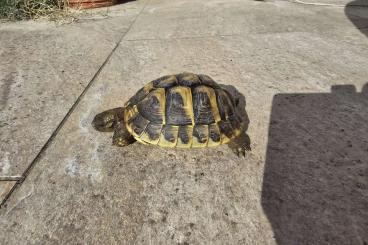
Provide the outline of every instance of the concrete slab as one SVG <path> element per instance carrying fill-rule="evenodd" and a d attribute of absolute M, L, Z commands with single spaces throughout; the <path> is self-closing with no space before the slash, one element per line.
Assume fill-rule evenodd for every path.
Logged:
<path fill-rule="evenodd" d="M 116 52 L 96 83 L 91 89 L 55 139 L 45 155 L 28 177 L 23 187 L 17 191 L 2 214 L 4 232 L 27 230 L 24 236 L 15 238 L 20 242 L 36 239 L 41 241 L 103 243 L 157 243 L 161 242 L 184 243 L 197 243 L 204 239 L 209 242 L 224 241 L 265 241 L 272 240 L 272 235 L 259 204 L 260 200 L 253 192 L 258 189 L 262 176 L 261 166 L 259 156 L 251 154 L 245 159 L 239 159 L 225 146 L 217 148 L 188 151 L 178 151 L 171 149 L 163 149 L 135 144 L 125 148 L 116 148 L 111 146 L 111 135 L 98 133 L 91 128 L 90 123 L 96 113 L 102 110 L 120 105 L 125 101 L 141 86 L 158 75 L 176 72 L 182 69 L 207 71 L 220 82 L 237 85 L 227 81 L 234 78 L 233 64 L 223 61 L 226 55 L 218 40 L 176 40 L 169 42 L 158 41 L 150 42 L 123 42 Z M 40 194 L 43 200 L 36 209 L 30 208 Z M 11 236 L 1 235 L 5 242 L 12 243 L 16 242 Z M 29 211 L 26 215 L 22 212 L 26 206 Z M 19 201 L 17 195 L 28 197 Z M 16 222 L 15 226 L 8 228 L 8 224 Z M 57 214 L 50 210 L 60 210 Z M 15 221 L 22 217 L 23 222 Z"/>
<path fill-rule="evenodd" d="M 349 0 L 320 0 L 316 1 L 310 0 L 290 0 L 291 1 L 289 2 L 294 2 L 300 4 L 308 4 L 318 6 L 324 6 L 325 3 L 325 6 L 334 6 L 338 7 L 339 6 L 343 6 L 349 3 L 351 1 Z M 285 0 L 285 1 L 289 1 L 289 0 Z"/>
<path fill-rule="evenodd" d="M 6 196 L 7 196 L 10 191 L 14 186 L 16 183 L 16 181 L 0 181 L 0 202 L 2 202 Z"/>
<path fill-rule="evenodd" d="M 204 37 L 205 35 L 177 38 L 166 37 L 162 40 L 127 40 L 123 41 L 40 160 L 34 167 L 20 188 L 16 190 L 0 213 L 0 238 L 5 244 L 34 243 L 169 244 L 299 244 L 305 241 L 310 244 L 350 244 L 367 242 L 364 220 L 368 218 L 366 207 L 368 198 L 365 194 L 368 185 L 364 176 L 367 170 L 363 162 L 366 157 L 366 127 L 359 120 L 367 118 L 365 96 L 359 95 L 357 100 L 349 92 L 342 97 L 330 99 L 332 84 L 353 84 L 359 93 L 367 82 L 368 40 L 349 22 L 331 20 L 339 32 L 330 36 L 324 32 L 249 33 L 245 35 Z M 145 83 L 161 75 L 180 72 L 184 70 L 209 74 L 219 83 L 234 85 L 246 98 L 250 124 L 249 131 L 253 150 L 243 159 L 236 158 L 226 146 L 211 149 L 183 150 L 165 149 L 134 144 L 123 148 L 111 147 L 111 135 L 94 131 L 90 124 L 95 114 L 106 109 L 120 106 Z M 156 1 L 149 4 L 148 9 L 157 4 L 176 12 L 191 11 L 192 1 L 170 2 L 175 5 L 180 3 L 181 8 L 171 9 L 168 2 Z M 127 36 L 142 39 L 157 38 L 149 32 L 143 35 L 137 26 L 133 26 Z M 230 1 L 232 8 L 246 11 L 244 5 L 253 6 L 253 2 Z M 324 218 L 318 226 L 327 225 L 329 229 L 311 235 L 320 214 Z M 141 26 L 145 18 L 151 18 L 149 11 L 142 14 L 135 24 Z M 304 10 L 304 6 L 292 5 L 290 15 Z M 342 152 L 347 140 L 357 148 Z M 343 178 L 347 165 L 352 168 L 340 186 L 338 179 Z M 311 131 L 317 137 L 313 138 L 316 145 L 308 148 Z M 311 159 L 319 165 L 316 171 L 308 165 Z M 321 94 L 316 103 L 307 94 Z M 342 128 L 350 132 L 339 135 L 334 131 Z M 265 25 L 260 16 L 254 28 Z M 337 165 L 325 164 L 330 158 L 337 161 Z M 270 8 L 265 16 L 272 16 L 276 10 Z M 298 228 L 298 234 L 294 235 L 290 223 Z M 318 21 L 306 18 L 304 25 Z M 335 137 L 345 142 L 334 145 Z M 289 129 L 295 130 L 298 137 L 294 138 Z M 274 164 L 287 171 L 280 173 Z M 151 25 L 159 33 L 161 26 Z M 208 1 L 215 5 L 224 1 Z M 345 202 L 351 197 L 357 202 Z M 278 209 L 271 208 L 274 202 Z M 286 23 L 281 22 L 279 29 Z M 318 124 L 319 119 L 325 123 Z"/>
<path fill-rule="evenodd" d="M 247 99 L 248 112 L 252 119 L 249 130 L 251 135 L 256 138 L 258 147 L 253 148 L 261 150 L 260 154 L 264 154 L 268 139 L 266 135 L 270 121 L 269 114 L 272 104 L 273 96 L 278 93 L 293 93 L 302 92 L 309 93 L 322 92 L 327 93 L 331 91 L 331 87 L 337 84 L 341 85 L 352 84 L 360 91 L 367 81 L 368 71 L 362 67 L 368 66 L 367 41 L 361 38 L 362 43 L 357 42 L 353 44 L 344 40 L 336 40 L 306 33 L 285 33 L 281 34 L 251 35 L 245 40 L 240 37 L 230 37 L 227 45 L 238 54 L 231 60 L 238 65 L 239 82 L 237 86 Z M 258 101 L 262 95 L 262 104 Z"/>
<path fill-rule="evenodd" d="M 143 5 L 143 1 L 136 3 L 135 8 L 123 5 L 117 6 L 112 10 L 120 9 L 120 16 L 114 15 L 101 20 L 81 20 L 74 24 L 57 26 L 50 23 L 34 22 L 12 23 L 4 23 L 0 25 L 0 78 L 1 84 L 0 141 L 4 143 L 0 145 L 0 176 L 20 176 L 38 153 L 81 93 L 139 12 Z"/>
<path fill-rule="evenodd" d="M 173 2 L 169 2 L 164 0 L 158 0 L 150 3 L 145 10 L 144 18 L 140 18 L 126 37 L 125 40 L 150 39 L 179 38 L 220 35 L 247 35 L 250 33 L 267 33 L 300 32 L 316 33 L 330 37 L 335 36 L 340 39 L 347 36 L 342 34 L 348 32 L 353 34 L 355 30 L 349 20 L 344 16 L 344 8 L 328 7 L 318 7 L 294 3 L 287 1 L 248 1 L 238 0 L 228 1 L 224 0 L 210 1 L 189 1 L 181 0 Z"/>
<path fill-rule="evenodd" d="M 307 58 L 303 56 L 305 52 L 315 50 L 313 46 L 301 47 L 295 36 L 290 34 L 280 38 L 269 35 L 258 35 L 242 41 L 228 37 L 161 41 L 124 41 L 97 81 L 55 140 L 53 144 L 22 186 L 9 201 L 7 209 L 2 213 L 6 232 L 15 231 L 26 235 L 17 238 L 22 242 L 33 240 L 55 242 L 122 243 L 163 243 L 171 241 L 175 243 L 252 244 L 256 241 L 261 244 L 274 244 L 273 233 L 260 205 L 260 195 L 267 140 L 268 124 L 272 95 L 282 91 L 328 91 L 330 78 L 323 80 L 320 86 L 316 77 L 329 67 L 325 62 L 320 69 L 306 65 L 314 58 L 322 58 L 329 50 L 313 54 L 318 57 Z M 111 135 L 94 132 L 89 123 L 97 112 L 120 105 L 141 86 L 158 75 L 177 72 L 181 70 L 205 71 L 220 82 L 235 85 L 247 98 L 249 115 L 251 119 L 250 133 L 254 151 L 244 159 L 238 159 L 224 146 L 218 148 L 183 151 L 144 146 L 136 144 L 120 149 L 111 146 Z M 258 66 L 258 77 L 243 69 L 251 64 Z M 256 45 L 257 58 L 243 51 L 251 45 Z M 344 70 L 335 70 L 336 81 L 343 81 Z M 363 53 L 346 56 L 368 62 Z M 268 65 L 278 64 L 278 68 L 270 69 L 260 66 L 265 58 Z M 366 74 L 362 69 L 356 76 L 360 82 Z M 276 61 L 269 58 L 271 54 L 279 54 Z M 3 236 L 8 243 L 14 242 L 11 237 Z M 243 52 L 242 58 L 236 55 Z M 301 65 L 304 69 L 295 69 Z M 290 82 L 285 77 L 288 73 Z M 304 39 L 306 45 L 310 41 Z"/>

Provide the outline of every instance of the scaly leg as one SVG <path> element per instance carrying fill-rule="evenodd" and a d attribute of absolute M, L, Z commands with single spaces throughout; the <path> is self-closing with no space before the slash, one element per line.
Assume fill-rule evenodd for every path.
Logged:
<path fill-rule="evenodd" d="M 241 156 L 245 157 L 246 153 L 246 151 L 251 151 L 250 143 L 250 139 L 245 130 L 241 133 L 241 134 L 232 140 L 230 142 L 228 145 L 231 150 L 239 157 Z"/>
<path fill-rule="evenodd" d="M 113 145 L 123 147 L 133 143 L 136 141 L 135 139 L 129 132 L 126 128 L 124 121 L 119 120 L 115 125 L 114 133 L 113 138 Z"/>

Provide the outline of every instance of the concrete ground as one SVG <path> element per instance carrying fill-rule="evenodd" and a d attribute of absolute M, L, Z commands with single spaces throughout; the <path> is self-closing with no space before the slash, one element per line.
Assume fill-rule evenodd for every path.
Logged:
<path fill-rule="evenodd" d="M 187 0 L 137 0 L 104 9 L 90 11 L 74 23 L 59 26 L 45 22 L 0 23 L 0 199 L 3 203 L 0 213 L 0 240 L 2 244 L 289 244 L 368 244 L 368 38 L 368 3 L 364 0 L 321 0 L 317 2 L 339 6 L 316 6 L 277 0 L 268 1 L 228 0 L 194 1 Z M 226 145 L 209 149 L 182 150 L 166 149 L 135 144 L 122 148 L 112 147 L 110 134 L 97 133 L 90 124 L 95 114 L 109 108 L 120 106 L 144 84 L 163 75 L 179 73 L 183 71 L 208 74 L 219 83 L 234 86 L 246 99 L 246 110 L 250 119 L 249 133 L 252 150 L 245 158 L 237 158 Z"/>

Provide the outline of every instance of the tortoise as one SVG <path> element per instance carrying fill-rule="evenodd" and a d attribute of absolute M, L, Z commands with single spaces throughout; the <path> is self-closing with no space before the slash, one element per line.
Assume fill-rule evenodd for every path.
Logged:
<path fill-rule="evenodd" d="M 121 107 L 108 110 L 96 115 L 92 123 L 95 129 L 102 132 L 114 132 L 113 139 L 113 145 L 124 147 L 137 141 L 144 144 L 157 145 L 162 147 L 183 148 L 211 147 L 229 143 L 229 147 L 239 156 L 250 150 L 250 140 L 246 133 L 249 121 L 247 116 L 244 120 L 239 112 L 239 103 L 239 99 L 235 99 L 228 91 L 215 82 L 208 75 L 198 75 L 186 72 L 181 74 L 164 76 L 150 82 L 142 88 Z"/>

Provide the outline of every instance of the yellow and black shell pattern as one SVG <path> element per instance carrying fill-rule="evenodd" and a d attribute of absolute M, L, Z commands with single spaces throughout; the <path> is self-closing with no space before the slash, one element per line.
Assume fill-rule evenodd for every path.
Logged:
<path fill-rule="evenodd" d="M 180 73 L 182 74 L 165 76 L 150 82 L 141 89 L 125 104 L 124 119 L 127 129 L 134 137 L 138 141 L 144 144 L 150 144 L 165 147 L 192 148 L 190 147 L 210 147 L 228 143 L 232 139 L 240 134 L 241 130 L 241 119 L 235 114 L 234 102 L 231 96 L 227 91 L 223 89 L 207 75 L 198 75 L 190 73 Z"/>

